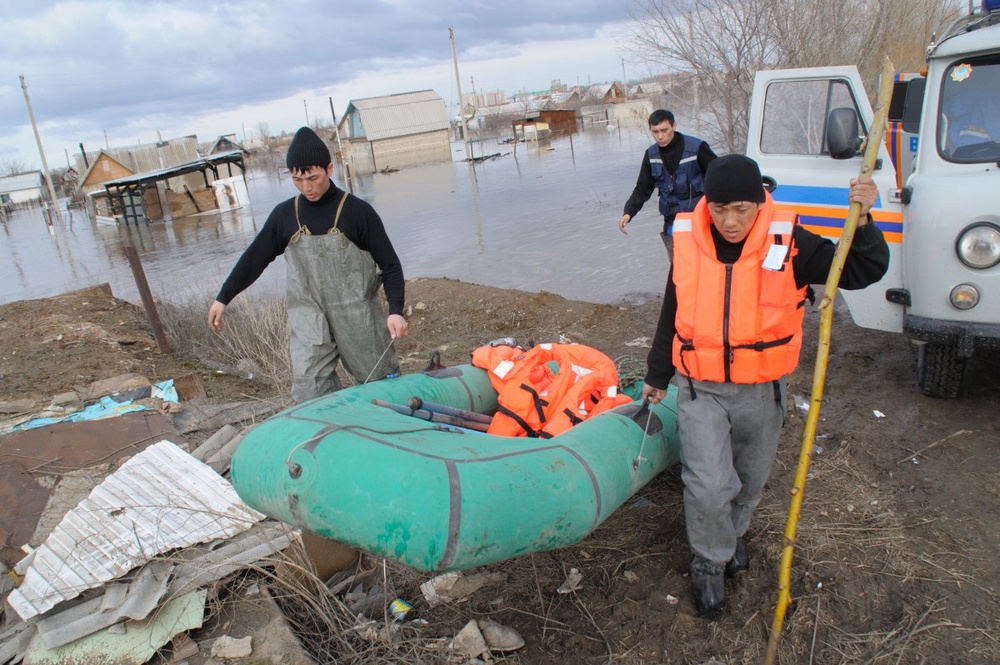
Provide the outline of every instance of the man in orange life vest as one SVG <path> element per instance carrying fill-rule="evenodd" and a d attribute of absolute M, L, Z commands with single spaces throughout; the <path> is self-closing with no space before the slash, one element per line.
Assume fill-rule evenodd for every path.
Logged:
<path fill-rule="evenodd" d="M 785 414 L 785 377 L 796 368 L 801 344 L 803 313 L 809 285 L 825 283 L 835 251 L 835 244 L 798 226 L 794 213 L 776 211 L 755 162 L 741 155 L 729 155 L 715 159 L 706 172 L 704 198 L 690 215 L 679 215 L 674 224 L 674 255 L 641 395 L 654 403 L 663 399 L 668 382 L 678 373 L 678 416 L 686 530 L 692 554 L 691 585 L 698 614 L 713 620 L 725 605 L 725 579 L 750 568 L 744 537 L 753 511 L 759 502 L 775 455 Z M 851 181 L 848 199 L 861 205 L 861 219 L 838 286 L 857 290 L 879 281 L 887 270 L 890 250 L 868 213 L 879 195 L 872 180 Z"/>

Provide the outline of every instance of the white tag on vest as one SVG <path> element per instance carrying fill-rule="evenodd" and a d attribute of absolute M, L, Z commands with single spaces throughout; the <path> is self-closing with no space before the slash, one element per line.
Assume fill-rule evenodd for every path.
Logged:
<path fill-rule="evenodd" d="M 788 247 L 784 245 L 779 245 L 775 244 L 770 246 L 766 257 L 763 262 L 762 267 L 767 270 L 776 271 L 781 270 L 788 252 Z"/>

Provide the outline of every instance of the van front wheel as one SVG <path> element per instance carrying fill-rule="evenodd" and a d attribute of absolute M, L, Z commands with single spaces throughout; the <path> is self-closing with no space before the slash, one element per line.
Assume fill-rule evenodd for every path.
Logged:
<path fill-rule="evenodd" d="M 952 344 L 942 344 L 929 342 L 918 346 L 917 365 L 917 377 L 920 390 L 926 396 L 937 398 L 954 398 L 958 396 L 966 365 L 966 359 L 959 357 L 956 345 Z"/>

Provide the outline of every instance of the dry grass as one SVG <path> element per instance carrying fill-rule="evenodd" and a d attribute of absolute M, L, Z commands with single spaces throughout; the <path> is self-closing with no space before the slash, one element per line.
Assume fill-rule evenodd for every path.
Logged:
<path fill-rule="evenodd" d="M 206 319 L 213 296 L 189 297 L 181 304 L 163 304 L 160 308 L 161 319 L 173 349 L 185 357 L 196 358 L 205 365 L 259 380 L 277 389 L 286 390 L 291 383 L 291 363 L 289 353 L 289 330 L 284 298 L 276 294 L 257 296 L 243 294 L 226 308 L 224 329 L 217 332 L 208 327 Z"/>
<path fill-rule="evenodd" d="M 892 497 L 887 496 L 876 480 L 864 474 L 862 466 L 852 462 L 852 443 L 845 441 L 813 457 L 793 559 L 792 600 L 780 649 L 783 662 L 856 664 L 923 663 L 926 646 L 935 640 L 934 632 L 962 627 L 947 618 L 948 608 L 937 600 L 925 596 L 903 597 L 919 591 L 915 584 L 926 571 L 928 562 L 913 554 Z M 768 557 L 778 560 L 787 500 L 765 501 L 756 516 L 757 526 L 771 545 Z M 948 572 L 958 580 L 962 579 L 958 572 Z"/>

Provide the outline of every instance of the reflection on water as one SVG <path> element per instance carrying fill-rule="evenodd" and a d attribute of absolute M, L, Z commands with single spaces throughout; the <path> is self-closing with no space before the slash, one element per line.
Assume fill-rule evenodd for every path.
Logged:
<path fill-rule="evenodd" d="M 661 225 L 654 200 L 648 203 L 625 237 L 616 228 L 622 207 L 634 184 L 643 151 L 651 139 L 640 129 L 607 132 L 603 128 L 552 141 L 550 146 L 518 145 L 515 157 L 512 145 L 476 144 L 474 155 L 502 152 L 503 156 L 474 165 L 459 162 L 428 165 L 356 178 L 355 193 L 369 201 L 382 217 L 403 264 L 406 277 L 447 277 L 504 288 L 552 292 L 574 299 L 611 303 L 636 295 L 661 294 L 666 272 L 665 252 L 657 234 Z M 296 193 L 287 175 L 251 173 L 247 183 L 252 205 L 241 210 L 129 227 L 154 296 L 163 300 L 180 301 L 214 295 L 238 257 L 262 225 L 273 205 Z M 138 301 L 138 293 L 122 248 L 121 227 L 93 224 L 78 210 L 50 232 L 38 210 L 14 214 L 0 228 L 0 302 L 49 296 L 106 281 L 119 297 Z M 284 287 L 284 265 L 280 256 L 252 289 L 274 293 Z M 464 147 L 456 144 L 456 159 L 464 158 Z"/>

